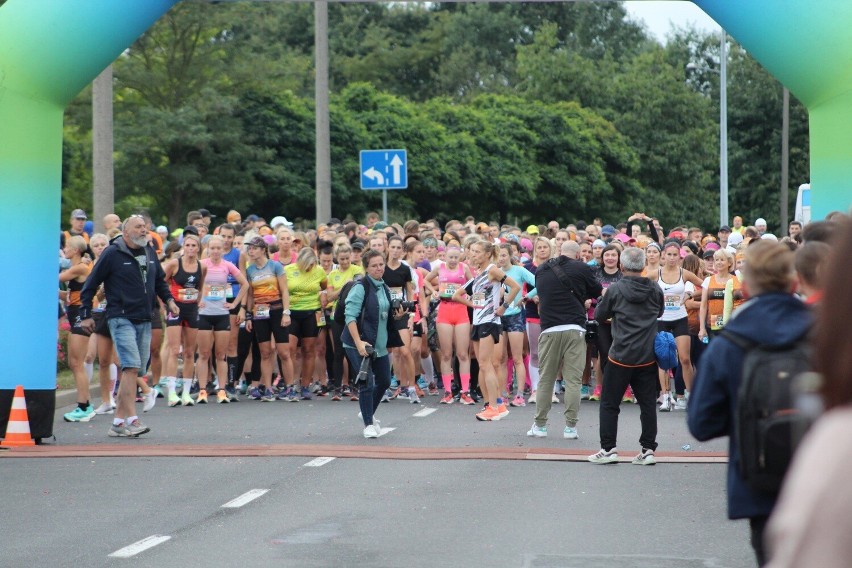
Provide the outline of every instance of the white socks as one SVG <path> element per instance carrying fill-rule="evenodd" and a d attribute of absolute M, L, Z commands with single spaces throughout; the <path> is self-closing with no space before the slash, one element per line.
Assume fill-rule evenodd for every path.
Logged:
<path fill-rule="evenodd" d="M 88 363 L 84 362 L 84 370 L 86 374 L 87 378 L 88 381 L 91 382 L 93 375 L 93 367 L 94 367 L 93 363 Z"/>
<path fill-rule="evenodd" d="M 539 368 L 530 364 L 529 369 L 530 376 L 530 380 L 532 391 L 536 391 L 540 376 L 539 375 Z"/>

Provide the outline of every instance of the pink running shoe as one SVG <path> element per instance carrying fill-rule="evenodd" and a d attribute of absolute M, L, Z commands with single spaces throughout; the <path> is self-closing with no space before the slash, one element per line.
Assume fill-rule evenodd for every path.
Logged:
<path fill-rule="evenodd" d="M 452 393 L 448 392 L 447 392 L 444 397 L 440 400 L 440 404 L 446 404 L 448 405 L 453 403 L 454 399 Z"/>
<path fill-rule="evenodd" d="M 600 401 L 601 398 L 602 388 L 600 385 L 596 385 L 592 393 L 589 398 L 590 401 Z"/>
<path fill-rule="evenodd" d="M 522 395 L 518 395 L 513 399 L 511 400 L 510 405 L 514 407 L 524 407 L 526 404 L 526 402 Z"/>
<path fill-rule="evenodd" d="M 464 405 L 474 405 L 475 403 L 473 399 L 470 396 L 468 392 L 462 392 L 459 399 L 460 403 Z"/>

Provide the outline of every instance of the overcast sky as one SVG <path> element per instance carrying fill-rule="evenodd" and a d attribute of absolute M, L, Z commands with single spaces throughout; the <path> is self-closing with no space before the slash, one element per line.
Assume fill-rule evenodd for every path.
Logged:
<path fill-rule="evenodd" d="M 649 30 L 661 41 L 664 41 L 673 23 L 679 27 L 685 27 L 691 23 L 699 29 L 710 31 L 718 31 L 720 26 L 694 4 L 688 1 L 657 1 L 644 0 L 640 1 L 624 1 L 625 8 L 637 20 L 644 20 Z"/>

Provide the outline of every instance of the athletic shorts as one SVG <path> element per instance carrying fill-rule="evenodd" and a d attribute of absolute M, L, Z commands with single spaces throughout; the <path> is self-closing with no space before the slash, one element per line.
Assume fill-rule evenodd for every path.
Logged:
<path fill-rule="evenodd" d="M 318 310 L 293 310 L 291 313 L 291 323 L 288 330 L 290 335 L 300 339 L 305 338 L 317 338 L 319 330 L 317 319 Z"/>
<path fill-rule="evenodd" d="M 463 304 L 451 301 L 441 301 L 438 308 L 437 323 L 452 325 L 470 324 L 470 320 L 467 307 Z"/>
<path fill-rule="evenodd" d="M 175 301 L 180 311 L 179 312 L 176 318 L 170 314 L 166 317 L 166 323 L 167 327 L 176 327 L 178 326 L 193 329 L 198 329 L 198 307 L 197 303 L 184 303 Z"/>
<path fill-rule="evenodd" d="M 240 309 L 242 308 L 242 304 L 236 304 L 229 310 L 229 314 L 234 316 L 238 316 L 239 314 Z"/>
<path fill-rule="evenodd" d="M 487 324 L 474 325 L 471 330 L 471 340 L 476 341 L 486 337 L 491 336 L 495 344 L 499 342 L 502 331 L 502 326 L 498 323 L 485 323 Z"/>
<path fill-rule="evenodd" d="M 105 316 L 105 312 L 93 312 L 92 314 L 95 324 L 94 333 L 98 335 L 106 337 L 110 339 L 111 337 L 107 320 Z"/>
<path fill-rule="evenodd" d="M 70 333 L 74 335 L 88 336 L 91 335 L 82 328 L 82 321 L 80 315 L 80 306 L 67 306 L 66 311 L 67 317 L 70 327 Z"/>
<path fill-rule="evenodd" d="M 288 328 L 281 325 L 281 321 L 283 316 L 283 307 L 270 308 L 269 318 L 257 319 L 252 319 L 252 329 L 258 343 L 264 343 L 269 341 L 274 337 L 277 344 L 284 344 L 288 342 L 289 338 L 289 333 Z"/>
<path fill-rule="evenodd" d="M 412 334 L 413 337 L 424 337 L 423 328 L 423 321 L 421 318 L 421 321 L 413 323 Z"/>
<path fill-rule="evenodd" d="M 398 319 L 394 318 L 394 323 L 395 329 L 399 331 L 408 329 L 408 322 L 411 314 L 406 313 Z"/>
<path fill-rule="evenodd" d="M 159 330 L 163 329 L 162 321 L 161 312 L 159 308 L 159 304 L 155 304 L 155 307 L 152 313 L 151 320 L 151 329 L 154 330 L 156 329 Z"/>
<path fill-rule="evenodd" d="M 223 331 L 230 331 L 230 316 L 226 314 L 224 315 L 209 315 L 199 314 L 198 325 L 198 329 L 201 331 L 212 331 L 216 332 Z"/>
<path fill-rule="evenodd" d="M 523 311 L 521 311 L 513 315 L 505 315 L 501 316 L 501 322 L 504 332 L 520 332 L 522 333 L 526 331 L 526 319 Z"/>
<path fill-rule="evenodd" d="M 666 321 L 658 320 L 658 331 L 669 331 L 674 337 L 689 336 L 689 331 L 688 318 L 685 317 L 680 319 L 671 321 Z"/>

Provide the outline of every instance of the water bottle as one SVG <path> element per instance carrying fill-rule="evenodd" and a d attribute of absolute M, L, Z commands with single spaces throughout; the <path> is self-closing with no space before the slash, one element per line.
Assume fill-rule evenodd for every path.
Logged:
<path fill-rule="evenodd" d="M 709 342 L 709 336 L 705 335 L 701 340 L 703 344 L 708 344 Z"/>

